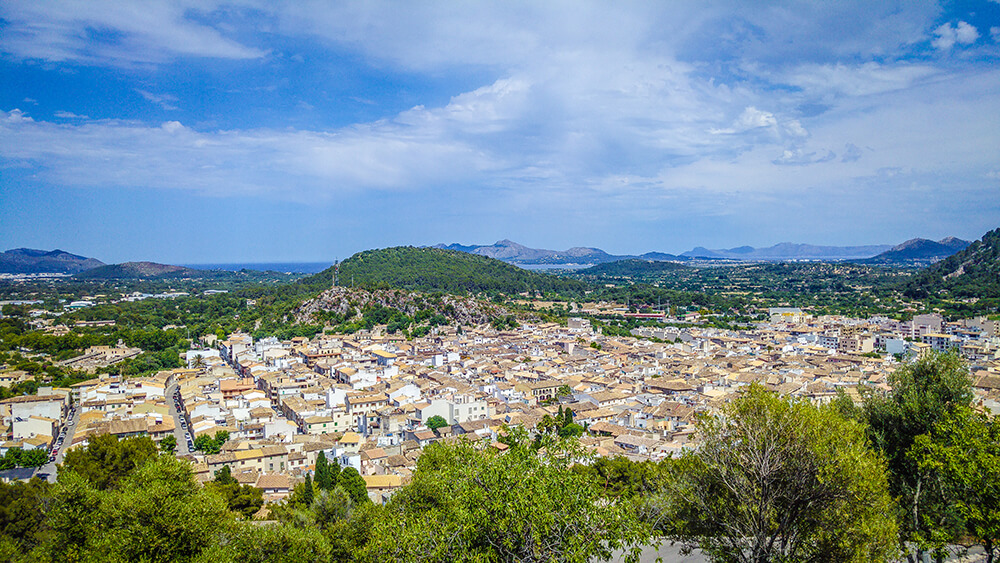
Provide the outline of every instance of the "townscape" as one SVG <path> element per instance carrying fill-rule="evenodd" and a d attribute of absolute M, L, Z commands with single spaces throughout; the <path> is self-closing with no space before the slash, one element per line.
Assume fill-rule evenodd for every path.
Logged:
<path fill-rule="evenodd" d="M 957 352 L 970 362 L 978 404 L 1000 413 L 1000 346 L 997 322 L 981 317 L 946 323 L 939 314 L 918 315 L 905 323 L 885 318 L 813 317 L 795 308 L 772 308 L 769 320 L 748 331 L 671 327 L 634 329 L 635 337 L 606 337 L 595 332 L 587 319 L 572 316 L 565 327 L 555 323 L 526 323 L 514 329 L 436 327 L 431 335 L 411 340 L 385 333 L 384 326 L 351 335 L 258 339 L 246 334 L 201 337 L 202 348 L 185 352 L 187 366 L 138 378 L 103 375 L 62 389 L 42 388 L 38 394 L 0 401 L 11 436 L 2 448 L 36 448 L 52 453 L 44 472 L 55 479 L 55 463 L 69 448 L 86 447 L 91 437 L 107 433 L 119 437 L 148 436 L 158 443 L 173 436 L 177 455 L 192 460 L 197 478 L 207 482 L 225 465 L 239 482 L 259 487 L 273 503 L 285 498 L 314 466 L 319 453 L 361 473 L 372 501 L 383 502 L 409 479 L 424 445 L 458 437 L 495 443 L 503 426 L 537 427 L 543 418 L 568 408 L 588 435 L 581 442 L 598 455 L 658 461 L 689 448 L 696 414 L 728 402 L 751 382 L 821 405 L 842 391 L 856 398 L 859 385 L 887 389 L 887 376 L 900 361 L 932 352 Z M 125 347 L 93 347 L 73 363 L 99 358 L 106 366 L 138 354 L 141 350 Z M 194 445 L 201 436 L 214 437 L 221 431 L 229 436 L 218 453 L 209 454 Z M 3 379 L 8 384 L 28 375 L 7 371 Z M 428 425 L 436 417 L 443 419 L 444 426 Z"/>

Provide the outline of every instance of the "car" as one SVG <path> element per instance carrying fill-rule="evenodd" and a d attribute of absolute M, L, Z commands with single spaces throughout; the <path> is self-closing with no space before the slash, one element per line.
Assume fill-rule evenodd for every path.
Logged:
<path fill-rule="evenodd" d="M 54 456 L 50 456 L 48 460 L 51 463 L 56 461 L 56 456 L 52 455 Z"/>

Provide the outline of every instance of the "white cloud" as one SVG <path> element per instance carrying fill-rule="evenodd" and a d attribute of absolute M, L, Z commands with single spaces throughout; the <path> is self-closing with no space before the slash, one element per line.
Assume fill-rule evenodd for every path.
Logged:
<path fill-rule="evenodd" d="M 20 58 L 116 65 L 148 64 L 164 62 L 178 56 L 191 56 L 232 59 L 258 58 L 266 55 L 264 51 L 243 45 L 227 37 L 218 29 L 197 21 L 197 17 L 211 14 L 216 7 L 209 2 L 176 2 L 160 0 L 135 3 L 103 2 L 84 0 L 65 0 L 57 3 L 39 2 L 0 2 L 0 19 L 5 20 L 4 34 L 0 37 L 0 50 Z"/>
<path fill-rule="evenodd" d="M 864 96 L 902 90 L 941 71 L 930 65 L 901 62 L 889 65 L 872 62 L 850 65 L 842 63 L 830 64 L 807 64 L 797 66 L 777 77 L 783 82 L 801 88 L 811 95 L 822 96 L 830 95 L 843 96 Z"/>
<path fill-rule="evenodd" d="M 88 115 L 79 115 L 71 112 L 65 111 L 56 111 L 53 115 L 58 118 L 67 119 L 89 119 Z"/>
<path fill-rule="evenodd" d="M 143 98 L 152 103 L 159 106 L 165 110 L 171 111 L 179 109 L 175 103 L 178 102 L 178 98 L 169 94 L 157 94 L 139 89 L 134 90 L 140 94 Z"/>
<path fill-rule="evenodd" d="M 1000 42 L 1000 27 L 995 26 L 990 28 L 990 33 L 993 38 L 995 42 Z M 997 1 L 1000 2 L 1000 0 Z"/>
<path fill-rule="evenodd" d="M 939 50 L 949 50 L 957 43 L 968 45 L 973 43 L 978 39 L 979 35 L 978 30 L 973 26 L 964 21 L 960 21 L 954 28 L 948 23 L 943 24 L 933 32 L 938 37 L 932 41 L 932 45 Z"/>
<path fill-rule="evenodd" d="M 776 125 L 777 121 L 772 113 L 759 110 L 752 106 L 748 106 L 736 121 L 735 126 L 737 129 L 743 131 L 755 128 L 772 126 Z"/>

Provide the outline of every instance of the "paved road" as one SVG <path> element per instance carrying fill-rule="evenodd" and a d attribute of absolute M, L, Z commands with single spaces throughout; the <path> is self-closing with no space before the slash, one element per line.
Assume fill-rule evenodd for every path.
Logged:
<path fill-rule="evenodd" d="M 48 475 L 47 480 L 52 483 L 56 482 L 57 473 L 57 465 L 63 461 L 65 448 L 72 444 L 73 437 L 81 415 L 81 410 L 78 405 L 73 416 L 68 420 L 64 429 L 60 435 L 64 437 L 55 461 L 47 463 L 36 470 L 36 474 L 44 474 Z"/>
<path fill-rule="evenodd" d="M 174 434 L 177 444 L 176 455 L 186 455 L 191 453 L 188 447 L 188 432 L 182 425 L 182 417 L 175 407 L 175 394 L 177 390 L 177 384 L 169 386 L 165 391 L 168 405 L 168 412 L 173 418 L 175 426 Z"/>

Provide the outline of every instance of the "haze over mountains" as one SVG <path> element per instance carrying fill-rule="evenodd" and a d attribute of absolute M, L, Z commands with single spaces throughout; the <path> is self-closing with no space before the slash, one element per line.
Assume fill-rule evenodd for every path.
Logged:
<path fill-rule="evenodd" d="M 630 259 L 661 261 L 715 260 L 738 261 L 857 260 L 881 258 L 880 263 L 888 264 L 917 258 L 925 260 L 944 258 L 967 246 L 969 242 L 951 237 L 938 243 L 926 241 L 930 246 L 918 242 L 926 239 L 914 239 L 894 247 L 890 245 L 842 246 L 825 246 L 784 242 L 765 248 L 743 246 L 727 249 L 708 249 L 700 246 L 679 255 L 660 252 L 649 252 L 639 255 L 612 255 L 598 248 L 584 247 L 575 247 L 562 251 L 531 248 L 506 239 L 489 245 L 438 244 L 433 247 L 465 252 L 493 258 L 520 265 L 547 264 L 555 265 L 582 264 L 599 264 Z M 893 254 L 885 254 L 897 249 L 904 249 Z"/>
<path fill-rule="evenodd" d="M 505 239 L 490 245 L 436 244 L 433 248 L 453 250 L 499 260 L 520 266 L 543 265 L 595 265 L 627 260 L 686 262 L 691 261 L 832 261 L 849 260 L 867 264 L 884 265 L 927 265 L 944 259 L 968 247 L 971 242 L 952 237 L 938 241 L 916 238 L 897 245 L 835 246 L 783 243 L 764 248 L 745 246 L 726 249 L 708 249 L 700 246 L 679 255 L 660 252 L 649 252 L 639 255 L 612 255 L 599 248 L 587 247 L 574 247 L 562 251 L 533 248 Z M 21 248 L 0 253 L 0 273 L 17 274 L 50 273 L 78 275 L 88 271 L 87 278 L 184 277 L 210 271 L 148 262 L 127 262 L 122 264 L 108 265 L 97 259 L 72 254 L 58 249 L 50 251 Z"/>

